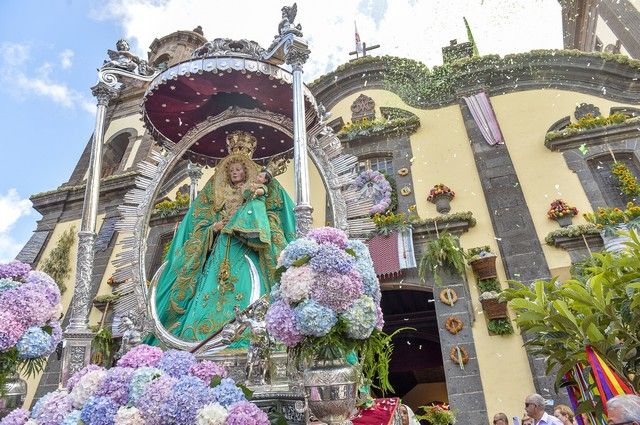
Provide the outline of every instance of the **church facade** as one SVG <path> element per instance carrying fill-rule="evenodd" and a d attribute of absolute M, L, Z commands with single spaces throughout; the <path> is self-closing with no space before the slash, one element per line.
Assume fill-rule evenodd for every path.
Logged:
<path fill-rule="evenodd" d="M 443 48 L 444 64 L 429 71 L 422 63 L 403 58 L 366 56 L 347 63 L 308 84 L 317 101 L 330 113 L 327 121 L 341 140 L 344 153 L 356 156 L 358 171 L 371 169 L 385 172 L 393 180 L 398 212 L 419 215 L 411 232 L 418 261 L 427 243 L 446 231 L 459 236 L 461 250 L 487 246 L 498 256 L 497 279 L 499 287 L 506 288 L 511 280 L 530 283 L 537 279 L 568 278 L 571 265 L 604 246 L 599 233 L 577 226 L 563 230 L 546 215 L 552 201 L 562 199 L 583 213 L 609 206 L 623 207 L 626 202 L 610 172 L 613 161 L 623 161 L 636 176 L 640 176 L 639 122 L 640 108 L 640 62 L 622 56 L 543 50 L 503 57 L 474 56 L 466 43 Z M 394 339 L 395 351 L 390 373 L 397 395 L 412 407 L 446 401 L 458 411 L 459 423 L 475 423 L 502 410 L 510 416 L 521 415 L 523 398 L 534 391 L 559 402 L 542 360 L 527 355 L 518 329 L 502 335 L 492 331 L 481 300 L 482 289 L 470 267 L 462 276 L 444 271 L 441 283 L 428 276 L 422 280 L 414 267 L 382 275 L 383 305 L 387 332 L 408 326 L 415 330 L 402 332 Z M 162 149 L 144 127 L 139 106 L 146 87 L 126 87 L 108 106 L 103 160 L 95 260 L 91 286 L 94 301 L 90 323 L 110 327 L 117 339 L 120 321 L 131 307 L 124 302 L 134 283 L 112 279 L 123 236 L 116 229 L 119 207 L 138 176 L 138 164 Z M 56 189 L 31 196 L 34 207 L 43 217 L 18 259 L 39 268 L 61 242 L 62 235 L 79 230 L 90 152 L 90 140 L 68 181 Z M 196 187 L 203 187 L 215 168 L 193 168 L 185 158 L 163 182 L 147 238 L 146 269 L 149 277 L 157 270 L 187 205 L 179 202 Z M 191 53 L 206 42 L 201 30 L 176 32 L 155 40 L 149 48 L 148 64 L 161 69 L 191 58 Z M 334 224 L 320 165 L 310 165 L 311 198 L 315 227 Z M 53 354 L 43 375 L 30 381 L 27 404 L 58 385 L 60 362 Z M 444 184 L 456 192 L 449 213 L 441 214 L 427 198 L 433 185 Z M 572 124 L 583 118 L 615 115 L 624 117 L 616 125 L 569 132 Z M 348 216 L 349 229 L 353 237 L 363 237 L 374 228 L 369 217 Z M 68 252 L 70 270 L 63 299 L 66 311 L 72 301 L 77 241 Z M 293 169 L 277 178 L 293 194 Z M 454 333 L 448 327 L 453 317 L 463 326 Z M 456 303 L 441 294 L 448 288 L 455 294 Z M 573 224 L 585 224 L 580 214 L 573 219 Z"/>

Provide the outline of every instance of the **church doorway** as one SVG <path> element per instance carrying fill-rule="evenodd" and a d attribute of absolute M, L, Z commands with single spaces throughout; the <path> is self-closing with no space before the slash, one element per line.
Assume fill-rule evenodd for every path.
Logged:
<path fill-rule="evenodd" d="M 445 377 L 433 293 L 431 289 L 420 285 L 392 283 L 382 283 L 382 299 L 381 304 L 385 321 L 384 331 L 389 334 L 403 327 L 415 328 L 412 330 L 404 330 L 393 338 L 394 347 L 390 367 L 389 380 L 395 391 L 387 396 L 399 397 L 415 411 L 418 407 L 435 403 L 448 402 Z"/>

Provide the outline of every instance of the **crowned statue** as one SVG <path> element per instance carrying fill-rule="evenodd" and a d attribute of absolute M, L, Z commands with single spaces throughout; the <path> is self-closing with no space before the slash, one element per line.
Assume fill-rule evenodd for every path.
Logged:
<path fill-rule="evenodd" d="M 257 140 L 252 134 L 237 130 L 227 136 L 228 155 L 219 162 L 213 175 L 192 203 L 176 232 L 166 258 L 166 265 L 157 283 L 156 302 L 158 314 L 163 326 L 177 337 L 190 341 L 202 341 L 236 318 L 236 311 L 244 309 L 269 292 L 273 282 L 279 254 L 295 236 L 294 203 L 274 176 L 284 171 L 284 161 L 272 161 L 263 169 L 252 160 Z M 229 345 L 229 348 L 245 348 L 249 341 L 242 339 Z"/>

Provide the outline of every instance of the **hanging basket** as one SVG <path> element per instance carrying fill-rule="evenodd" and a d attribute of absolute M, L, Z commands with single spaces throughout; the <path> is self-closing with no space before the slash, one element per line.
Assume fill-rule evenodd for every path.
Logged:
<path fill-rule="evenodd" d="M 504 318 L 508 317 L 507 308 L 507 302 L 500 302 L 496 297 L 491 299 L 481 299 L 481 304 L 484 312 L 486 316 L 489 320 L 493 319 Z"/>
<path fill-rule="evenodd" d="M 473 261 L 469 262 L 469 264 L 472 268 L 478 279 L 482 280 L 487 279 L 494 278 L 497 276 L 496 267 L 496 261 L 497 257 L 494 255 L 490 255 L 492 256 L 483 257 Z"/>

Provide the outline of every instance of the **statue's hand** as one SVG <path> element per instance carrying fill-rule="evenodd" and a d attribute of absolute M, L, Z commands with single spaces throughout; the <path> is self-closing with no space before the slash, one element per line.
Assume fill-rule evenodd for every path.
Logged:
<path fill-rule="evenodd" d="M 225 225 L 226 223 L 226 221 L 222 220 L 221 221 L 215 222 L 213 225 L 213 227 L 214 231 L 219 232 L 220 232 Z"/>

